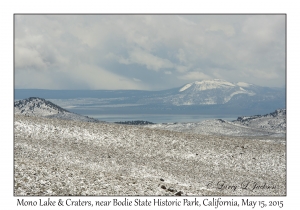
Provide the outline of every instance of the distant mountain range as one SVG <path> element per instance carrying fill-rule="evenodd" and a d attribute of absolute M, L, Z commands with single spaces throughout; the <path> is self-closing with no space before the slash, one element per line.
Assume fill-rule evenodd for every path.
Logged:
<path fill-rule="evenodd" d="M 285 88 L 274 88 L 262 87 L 252 84 L 242 82 L 234 83 L 218 79 L 210 80 L 196 81 L 177 88 L 159 91 L 122 90 L 47 90 L 25 89 L 15 89 L 15 99 L 21 99 L 35 96 L 48 99 L 55 102 L 64 108 L 78 113 L 85 108 L 90 109 L 91 112 L 99 114 L 169 114 L 239 114 L 243 115 L 252 114 L 262 114 L 271 112 L 277 109 L 284 109 L 286 106 Z"/>

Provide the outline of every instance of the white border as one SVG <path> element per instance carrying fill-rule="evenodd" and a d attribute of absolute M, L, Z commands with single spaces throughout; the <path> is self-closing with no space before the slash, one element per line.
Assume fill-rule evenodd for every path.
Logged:
<path fill-rule="evenodd" d="M 228 1 L 191 1 L 187 0 L 183 1 L 166 1 L 162 2 L 158 0 L 152 1 L 140 1 L 136 0 L 118 1 L 114 0 L 106 1 L 63 1 L 59 0 L 47 1 L 30 0 L 25 1 L 17 0 L 12 1 L 4 0 L 1 4 L 1 16 L 0 20 L 1 24 L 1 69 L 0 73 L 1 83 L 1 108 L 2 112 L 1 125 L 1 144 L 1 193 L 0 206 L 6 209 L 11 209 L 16 207 L 16 197 L 13 197 L 13 109 L 13 14 L 16 13 L 287 13 L 287 19 L 287 108 L 287 159 L 288 157 L 287 197 L 249 197 L 249 199 L 256 200 L 284 200 L 284 209 L 295 209 L 299 208 L 298 194 L 300 188 L 297 176 L 299 169 L 298 163 L 299 157 L 299 139 L 296 133 L 299 126 L 298 109 L 300 111 L 298 90 L 300 90 L 298 78 L 299 64 L 299 13 L 296 1 L 259 1 L 255 0 L 249 1 L 232 0 Z M 105 197 L 90 197 L 90 200 L 105 200 Z M 229 208 L 218 208 L 221 209 L 231 209 Z M 225 198 L 230 200 L 230 196 Z M 241 197 L 232 197 L 238 199 Z"/>

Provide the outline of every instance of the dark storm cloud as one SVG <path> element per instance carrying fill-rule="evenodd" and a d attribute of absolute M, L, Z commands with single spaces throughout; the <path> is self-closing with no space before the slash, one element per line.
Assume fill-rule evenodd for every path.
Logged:
<path fill-rule="evenodd" d="M 285 82 L 285 15 L 279 15 L 47 15 L 15 15 L 15 88 L 81 89 L 164 89 L 181 86 L 185 83 L 197 80 L 219 78 L 234 82 L 241 81 L 266 86 L 283 86 Z"/>

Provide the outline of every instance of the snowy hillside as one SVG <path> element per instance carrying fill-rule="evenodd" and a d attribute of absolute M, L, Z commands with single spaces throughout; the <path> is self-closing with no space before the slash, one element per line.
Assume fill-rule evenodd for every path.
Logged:
<path fill-rule="evenodd" d="M 233 123 L 238 124 L 257 129 L 270 132 L 282 133 L 286 133 L 286 109 L 279 109 L 269 114 L 263 115 L 259 115 L 244 117 L 240 117 L 235 121 L 233 121 Z"/>
<path fill-rule="evenodd" d="M 246 117 L 240 117 L 236 120 L 232 122 L 220 119 L 211 120 L 207 120 L 197 123 L 165 123 L 161 124 L 147 125 L 147 127 L 152 128 L 156 128 L 175 131 L 184 132 L 203 134 L 208 135 L 217 135 L 240 136 L 265 136 L 284 137 L 286 134 L 286 109 L 281 109 L 269 114 L 263 116 L 259 115 Z"/>
<path fill-rule="evenodd" d="M 68 111 L 56 105 L 51 102 L 41 98 L 35 97 L 30 97 L 30 98 L 14 102 L 15 113 L 18 114 L 30 115 L 43 116 L 53 115 L 55 114 L 68 112 Z"/>
<path fill-rule="evenodd" d="M 98 122 L 98 120 L 84 116 L 79 115 L 74 113 L 72 113 L 51 102 L 41 98 L 35 97 L 30 97 L 30 98 L 17 101 L 14 102 L 14 110 L 15 114 L 19 114 L 29 116 L 34 116 L 52 118 L 56 118 L 70 120 L 81 121 L 94 122 Z"/>
<path fill-rule="evenodd" d="M 16 114 L 14 124 L 14 196 L 36 196 L 105 195 L 164 195 L 197 195 L 201 196 L 210 195 L 218 196 L 231 195 L 286 195 L 286 146 L 271 140 L 276 138 L 272 137 L 264 138 L 267 142 L 257 137 L 208 136 L 197 134 L 192 134 L 127 125 L 70 121 L 60 119 L 21 115 Z"/>

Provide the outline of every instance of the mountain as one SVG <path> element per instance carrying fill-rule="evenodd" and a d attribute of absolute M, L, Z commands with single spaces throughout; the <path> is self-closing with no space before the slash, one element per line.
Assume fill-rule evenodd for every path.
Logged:
<path fill-rule="evenodd" d="M 53 103 L 42 98 L 35 97 L 31 97 L 29 98 L 17 101 L 14 102 L 14 110 L 15 114 L 19 114 L 27 116 L 35 116 L 39 117 L 56 118 L 70 120 L 80 121 L 93 122 L 98 122 L 98 120 L 84 116 L 79 115 L 68 111 Z"/>
<path fill-rule="evenodd" d="M 266 88 L 242 82 L 239 82 L 235 84 L 227 81 L 218 79 L 212 80 L 205 80 L 192 82 L 185 85 L 179 88 L 172 89 L 165 91 L 161 91 L 160 94 L 157 94 L 153 97 L 142 98 L 139 102 L 154 103 L 159 103 L 180 106 L 205 105 L 222 105 L 230 103 L 239 103 L 243 101 L 249 101 L 249 99 L 254 99 L 253 102 L 266 101 L 278 98 L 278 94 L 283 99 L 283 91 L 279 91 L 271 88 Z"/>
<path fill-rule="evenodd" d="M 178 106 L 185 105 L 205 105 L 220 104 L 224 104 L 231 100 L 234 95 L 244 94 L 248 96 L 252 96 L 256 94 L 255 92 L 250 89 L 243 89 L 246 87 L 250 87 L 250 85 L 245 83 L 241 86 L 228 82 L 224 80 L 214 79 L 216 80 L 210 80 L 198 81 L 191 83 L 187 84 L 180 88 L 177 94 L 167 97 L 165 101 L 166 102 L 168 101 L 174 105 Z"/>

